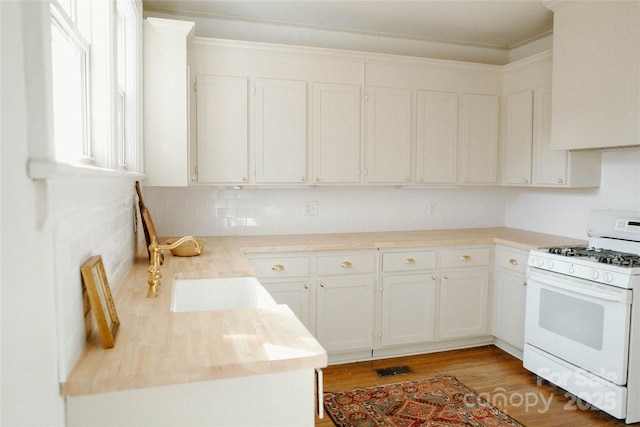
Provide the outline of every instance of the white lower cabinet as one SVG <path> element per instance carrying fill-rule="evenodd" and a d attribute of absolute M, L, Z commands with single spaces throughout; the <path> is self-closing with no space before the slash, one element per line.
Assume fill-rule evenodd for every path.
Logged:
<path fill-rule="evenodd" d="M 497 247 L 496 252 L 495 268 L 496 272 L 495 293 L 495 328 L 494 333 L 498 340 L 498 346 L 521 358 L 524 342 L 524 327 L 526 296 L 526 270 L 528 251 L 502 247 Z M 508 346 L 503 345 L 500 341 L 505 342 Z"/>
<path fill-rule="evenodd" d="M 416 249 L 399 251 L 389 250 L 381 254 L 381 261 L 382 280 L 380 288 L 380 329 L 379 334 L 380 346 L 385 347 L 429 342 L 434 340 L 437 295 L 436 258 L 436 251 Z"/>
<path fill-rule="evenodd" d="M 316 274 L 317 278 L 316 297 L 316 337 L 323 347 L 329 352 L 342 352 L 358 350 L 371 350 L 373 346 L 374 306 L 377 251 L 349 251 L 316 256 Z"/>
<path fill-rule="evenodd" d="M 380 345 L 385 346 L 402 345 L 433 341 L 436 309 L 436 274 L 411 274 L 402 276 L 394 275 L 383 278 L 382 283 Z"/>
<path fill-rule="evenodd" d="M 489 300 L 492 259 L 492 245 L 472 245 L 468 246 L 368 249 L 356 250 L 297 252 L 277 254 L 248 254 L 259 279 L 278 303 L 287 304 L 325 349 L 329 354 L 330 363 L 347 362 L 488 344 L 494 342 L 491 334 L 493 301 Z M 519 306 L 501 308 L 498 301 L 499 312 L 508 318 L 512 310 L 519 311 Z M 520 331 L 520 325 L 498 325 L 498 332 L 510 327 Z M 508 276 L 499 276 L 501 280 Z"/>
<path fill-rule="evenodd" d="M 441 273 L 440 278 L 439 319 L 439 339 L 459 338 L 487 334 L 488 302 L 488 280 L 489 274 L 488 269 L 484 269 L 455 270 Z"/>
<path fill-rule="evenodd" d="M 438 339 L 446 339 L 468 337 L 488 334 L 488 328 L 489 267 L 491 258 L 491 251 L 489 247 L 457 247 L 439 251 L 440 259 L 439 329 Z"/>
<path fill-rule="evenodd" d="M 358 277 L 329 277 L 319 280 L 317 290 L 316 337 L 327 352 L 340 352 L 363 349 L 370 350 L 373 346 L 373 328 L 374 312 L 373 308 L 374 292 L 374 286 L 373 275 Z"/>

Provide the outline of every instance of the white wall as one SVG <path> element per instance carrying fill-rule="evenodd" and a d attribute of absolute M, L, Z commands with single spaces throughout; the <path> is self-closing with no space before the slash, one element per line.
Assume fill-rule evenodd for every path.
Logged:
<path fill-rule="evenodd" d="M 617 149 L 603 151 L 601 187 L 594 189 L 519 189 L 511 188 L 506 190 L 505 203 L 505 226 L 583 239 L 587 239 L 586 230 L 590 213 L 594 210 L 627 210 L 640 212 L 640 148 Z"/>
<path fill-rule="evenodd" d="M 48 2 L 1 1 L 0 6 L 2 95 L 1 122 L 1 252 L 0 311 L 1 339 L 1 391 L 0 426 L 41 426 L 65 424 L 65 401 L 60 395 L 60 385 L 77 360 L 85 344 L 81 292 L 80 266 L 91 255 L 101 254 L 110 283 L 114 292 L 129 271 L 136 252 L 133 215 L 135 191 L 133 180 L 122 178 L 73 176 L 61 177 L 45 181 L 31 179 L 28 173 L 28 163 L 35 153 L 46 153 L 51 143 L 51 115 L 45 49 L 46 39 L 39 31 L 48 28 Z"/>

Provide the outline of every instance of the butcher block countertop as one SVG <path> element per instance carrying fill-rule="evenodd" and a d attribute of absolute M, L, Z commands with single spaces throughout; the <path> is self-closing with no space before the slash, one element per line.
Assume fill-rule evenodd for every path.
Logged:
<path fill-rule="evenodd" d="M 501 244 L 525 250 L 542 247 L 576 245 L 586 245 L 584 241 L 508 228 L 494 228 L 431 230 L 390 232 L 228 237 L 208 237 L 204 253 L 195 257 L 174 257 L 167 250 L 162 268 L 163 281 L 157 299 L 146 298 L 148 260 L 145 254 L 137 259 L 127 277 L 117 291 L 114 300 L 121 324 L 113 348 L 104 350 L 96 330 L 89 338 L 86 349 L 66 382 L 61 385 L 61 395 L 72 396 L 263 374 L 310 368 L 320 368 L 327 365 L 327 354 L 311 334 L 285 305 L 277 310 L 247 308 L 202 312 L 175 313 L 170 311 L 173 278 L 210 278 L 256 276 L 255 271 L 244 254 L 281 252 L 486 244 Z"/>

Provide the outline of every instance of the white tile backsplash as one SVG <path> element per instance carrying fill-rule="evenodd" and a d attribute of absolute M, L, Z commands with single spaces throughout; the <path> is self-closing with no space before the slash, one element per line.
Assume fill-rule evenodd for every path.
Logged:
<path fill-rule="evenodd" d="M 124 279 L 131 268 L 136 251 L 136 237 L 134 233 L 134 193 L 134 185 L 127 185 L 122 188 L 111 188 L 105 193 L 105 187 L 97 186 L 105 200 L 99 204 L 87 203 L 87 207 L 58 220 L 54 228 L 54 244 L 57 294 L 59 370 L 60 381 L 64 381 L 70 373 L 85 347 L 86 343 L 80 267 L 89 258 L 94 255 L 101 255 L 112 293 L 116 293 L 119 285 Z M 74 197 L 74 193 L 58 192 L 54 195 L 62 203 L 65 198 Z"/>
<path fill-rule="evenodd" d="M 178 188 L 154 187 L 143 187 L 145 201 L 149 207 L 158 233 L 162 236 L 193 235 L 251 235 L 403 230 L 434 228 L 460 228 L 501 226 L 504 222 L 503 190 L 499 187 L 489 187 L 430 189 L 384 187 L 319 187 L 285 189 L 269 188 L 220 189 L 196 187 Z M 318 216 L 306 216 L 304 210 L 306 201 L 318 201 Z M 435 202 L 437 206 L 436 215 L 427 215 L 429 202 Z"/>

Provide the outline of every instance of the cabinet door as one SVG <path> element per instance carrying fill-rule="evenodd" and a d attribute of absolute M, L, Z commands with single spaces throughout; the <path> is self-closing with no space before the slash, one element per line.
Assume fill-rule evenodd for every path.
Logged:
<path fill-rule="evenodd" d="M 258 79 L 256 83 L 256 183 L 302 183 L 306 182 L 307 138 L 306 81 Z"/>
<path fill-rule="evenodd" d="M 404 276 L 388 276 L 383 278 L 381 324 L 381 346 L 409 344 L 434 340 L 435 311 L 436 303 L 436 274 L 413 274 Z"/>
<path fill-rule="evenodd" d="M 567 152 L 563 150 L 551 150 L 551 100 L 552 96 L 550 87 L 545 87 L 535 90 L 534 127 L 535 142 L 534 147 L 536 156 L 535 159 L 535 183 L 542 185 L 557 185 L 564 186 L 567 182 Z"/>
<path fill-rule="evenodd" d="M 498 96 L 488 95 L 463 94 L 462 131 L 462 175 L 464 183 L 495 183 L 497 179 L 498 125 L 499 101 Z"/>
<path fill-rule="evenodd" d="M 248 155 L 247 124 L 247 79 L 242 77 L 227 77 L 198 75 L 196 83 L 197 153 L 198 181 L 212 183 L 242 183 L 247 181 Z"/>
<path fill-rule="evenodd" d="M 310 322 L 310 287 L 308 282 L 304 281 L 295 281 L 297 282 L 277 283 L 262 283 L 265 288 L 278 304 L 286 304 L 294 313 L 310 332 L 315 333 Z"/>
<path fill-rule="evenodd" d="M 321 279 L 317 290 L 316 337 L 323 347 L 329 352 L 343 351 L 373 348 L 373 334 L 374 312 L 373 308 L 374 290 L 374 279 L 372 275 L 354 277 L 345 276 L 326 278 Z"/>
<path fill-rule="evenodd" d="M 427 91 L 417 91 L 417 146 L 416 183 L 455 183 L 457 178 L 457 156 L 458 102 L 458 97 L 457 93 Z"/>
<path fill-rule="evenodd" d="M 487 334 L 488 286 L 488 269 L 469 269 L 467 270 L 455 270 L 442 273 L 440 278 L 439 339 L 458 338 Z"/>
<path fill-rule="evenodd" d="M 533 101 L 533 90 L 526 90 L 520 92 L 509 94 L 506 98 L 506 108 L 505 141 L 506 153 L 505 182 L 508 184 L 530 184 L 532 180 L 533 125 L 534 108 Z"/>
<path fill-rule="evenodd" d="M 524 327 L 526 296 L 526 279 L 525 274 L 500 269 L 497 271 L 496 286 L 496 313 L 495 336 L 521 350 L 523 350 L 524 342 Z"/>
<path fill-rule="evenodd" d="M 313 131 L 313 179 L 315 183 L 360 183 L 361 139 L 361 95 L 360 86 L 351 85 L 316 83 L 313 86 L 313 117 L 312 121 Z"/>
<path fill-rule="evenodd" d="M 367 164 L 366 181 L 370 183 L 406 183 L 411 181 L 411 106 L 412 98 L 410 89 L 374 87 L 369 87 L 367 91 L 367 131 L 366 136 Z"/>

